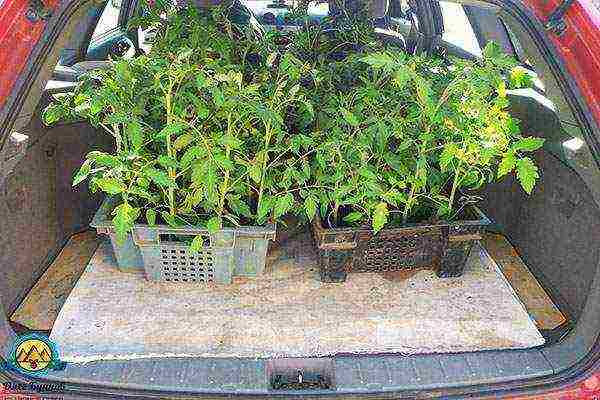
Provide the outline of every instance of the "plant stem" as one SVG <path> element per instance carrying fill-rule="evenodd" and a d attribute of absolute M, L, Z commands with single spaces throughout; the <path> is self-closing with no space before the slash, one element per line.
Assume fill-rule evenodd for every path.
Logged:
<path fill-rule="evenodd" d="M 257 210 L 260 209 L 261 202 L 263 197 L 264 186 L 265 172 L 267 166 L 268 156 L 269 147 L 272 133 L 271 130 L 270 123 L 265 124 L 265 134 L 264 151 L 261 169 L 261 177 L 260 181 L 258 197 L 257 206 Z"/>
<path fill-rule="evenodd" d="M 115 141 L 116 152 L 119 153 L 121 153 L 121 142 L 120 138 L 117 133 L 106 125 L 102 123 L 100 123 L 100 127 L 101 126 L 114 137 Z"/>
<path fill-rule="evenodd" d="M 456 191 L 458 187 L 459 181 L 459 177 L 462 165 L 462 163 L 460 159 L 459 158 L 457 167 L 456 167 L 452 186 L 448 205 L 449 207 L 449 211 L 451 211 L 454 203 Z M 463 141 L 463 152 L 466 147 L 466 143 L 464 143 Z"/>
<path fill-rule="evenodd" d="M 457 188 L 458 188 L 459 177 L 460 171 L 460 167 L 461 165 L 459 164 L 456 170 L 454 177 L 450 195 L 449 200 L 449 205 L 448 203 L 449 211 L 451 211 L 452 210 L 455 198 Z"/>
<path fill-rule="evenodd" d="M 415 196 L 417 180 L 419 179 L 420 171 L 420 164 L 419 162 L 424 152 L 423 145 L 422 142 L 418 149 L 418 157 L 416 166 L 416 170 L 414 176 L 414 180 L 412 184 L 406 204 L 403 211 L 402 217 L 403 223 L 408 223 L 408 215 L 412 207 Z"/>
<path fill-rule="evenodd" d="M 406 203 L 403 211 L 402 218 L 403 223 L 407 223 L 408 217 L 409 212 L 412 207 L 412 202 L 415 195 L 415 186 L 414 182 L 411 186 L 411 189 L 409 193 L 409 196 Z"/>
<path fill-rule="evenodd" d="M 230 172 L 229 170 L 225 170 L 224 175 L 223 187 L 221 189 L 221 196 L 219 204 L 218 212 L 218 216 L 221 217 L 223 213 L 225 201 L 225 197 L 229 189 L 228 184 L 229 184 Z M 230 136 L 231 134 L 232 122 L 231 117 L 231 113 L 229 113 L 227 119 L 227 135 Z M 229 145 L 226 143 L 225 150 L 226 154 L 226 158 L 229 159 L 231 150 Z"/>
<path fill-rule="evenodd" d="M 169 84 L 168 89 L 166 93 L 165 102 L 167 117 L 167 127 L 173 122 L 172 109 L 172 96 L 173 84 L 170 74 L 169 77 Z M 176 212 L 175 207 L 175 197 L 174 188 L 172 185 L 168 190 L 169 212 L 171 216 L 175 216 Z M 172 134 L 168 133 L 166 138 L 167 154 L 172 159 L 173 154 L 171 146 L 171 135 Z M 174 180 L 176 177 L 173 167 L 168 167 L 168 173 L 170 178 Z"/>
<path fill-rule="evenodd" d="M 335 227 L 337 227 L 338 221 L 339 204 L 336 200 L 332 213 L 333 211 L 333 223 Z"/>

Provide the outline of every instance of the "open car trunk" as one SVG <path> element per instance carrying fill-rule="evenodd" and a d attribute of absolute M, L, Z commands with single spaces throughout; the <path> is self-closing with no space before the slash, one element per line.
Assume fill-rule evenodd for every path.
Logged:
<path fill-rule="evenodd" d="M 49 336 L 58 346 L 60 358 L 68 363 L 64 370 L 49 372 L 47 379 L 80 384 L 174 392 L 262 394 L 275 390 L 318 393 L 360 393 L 471 386 L 551 376 L 575 364 L 592 347 L 599 329 L 597 318 L 598 292 L 596 275 L 600 253 L 600 174 L 576 121 L 566 121 L 533 92 L 511 94 L 511 110 L 522 122 L 522 130 L 546 138 L 546 144 L 535 156 L 541 178 L 532 196 L 524 195 L 512 177 L 491 185 L 482 193 L 482 209 L 493 222 L 472 251 L 463 277 L 439 279 L 432 271 L 351 274 L 343 284 L 328 284 L 318 281 L 316 252 L 309 228 L 290 220 L 269 248 L 266 274 L 256 278 L 235 278 L 232 285 L 207 285 L 147 282 L 142 273 L 119 272 L 107 239 L 89 226 L 103 198 L 71 184 L 73 173 L 90 150 L 111 150 L 111 139 L 84 122 L 45 127 L 39 115 L 50 99 L 45 93 L 24 133 L 29 136 L 29 148 L 2 186 L 0 209 L 3 230 L 0 238 L 1 300 L 7 318 L 0 321 L 7 335 L 34 331 Z"/>
<path fill-rule="evenodd" d="M 213 370 L 223 365 L 238 365 L 244 373 L 232 388 L 255 392 L 279 384 L 273 378 L 310 370 L 325 380 L 320 389 L 354 389 L 371 376 L 382 388 L 397 375 L 389 367 L 403 362 L 401 380 L 423 373 L 420 368 L 442 366 L 442 377 L 452 373 L 454 363 L 471 365 L 470 357 L 481 354 L 486 374 L 513 371 L 516 377 L 531 371 L 551 368 L 539 350 L 558 341 L 580 317 L 595 270 L 591 267 L 598 256 L 596 223 L 600 215 L 585 181 L 569 164 L 590 162 L 566 145 L 560 155 L 548 148 L 537 155 L 542 177 L 539 190 L 527 198 L 510 178 L 485 191 L 483 208 L 494 222 L 471 252 L 463 277 L 439 279 L 433 271 L 421 270 L 395 272 L 349 274 L 347 282 L 330 284 L 319 282 L 315 247 L 308 227 L 291 220 L 270 246 L 265 274 L 257 278 L 236 277 L 231 285 L 147 281 L 142 272 L 120 272 L 107 238 L 88 226 L 102 199 L 83 188 L 71 188 L 71 176 L 86 153 L 93 149 L 109 149 L 110 141 L 87 123 L 67 124 L 46 128 L 36 115 L 27 129 L 33 144 L 5 185 L 3 215 L 5 227 L 3 258 L 15 260 L 13 268 L 5 269 L 4 305 L 16 332 L 35 331 L 50 335 L 70 367 L 56 374 L 87 374 L 91 364 L 102 370 L 113 362 L 147 367 L 161 361 L 185 375 L 190 365 L 204 359 Z M 536 132 L 556 128 L 556 115 L 547 110 L 546 119 L 540 118 L 539 104 L 524 96 L 514 96 L 514 108 L 526 122 L 536 112 Z M 504 358 L 516 351 L 524 364 L 514 364 Z M 566 274 L 561 269 L 581 265 L 579 272 Z M 207 388 L 222 390 L 218 383 L 207 381 Z M 358 367 L 350 360 L 359 355 L 364 357 Z"/>

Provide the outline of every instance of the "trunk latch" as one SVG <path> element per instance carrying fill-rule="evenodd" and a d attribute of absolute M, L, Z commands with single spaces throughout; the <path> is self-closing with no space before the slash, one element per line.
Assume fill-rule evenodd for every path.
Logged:
<path fill-rule="evenodd" d="M 292 391 L 307 391 L 314 390 L 318 391 L 327 390 L 332 390 L 335 388 L 333 372 L 333 360 L 330 358 L 284 358 L 280 359 L 272 359 L 267 361 L 267 374 L 269 381 L 271 390 Z"/>
<path fill-rule="evenodd" d="M 324 390 L 331 389 L 331 379 L 325 375 L 315 372 L 306 372 L 298 371 L 293 374 L 276 374 L 271 377 L 271 388 L 274 390 Z"/>

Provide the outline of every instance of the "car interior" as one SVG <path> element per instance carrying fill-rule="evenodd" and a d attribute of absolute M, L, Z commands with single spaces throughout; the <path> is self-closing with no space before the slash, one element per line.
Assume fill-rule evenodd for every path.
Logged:
<path fill-rule="evenodd" d="M 293 219 L 278 233 L 267 254 L 267 277 L 238 279 L 231 287 L 201 288 L 144 282 L 143 277 L 118 271 L 107 249 L 107 238 L 89 225 L 104 198 L 83 185 L 72 186 L 72 178 L 89 150 L 111 150 L 113 139 L 84 121 L 45 126 L 41 114 L 53 97 L 69 92 L 85 73 L 109 66 L 116 58 L 130 58 L 150 51 L 154 31 L 129 28 L 128 23 L 137 13 L 134 1 L 111 1 L 84 4 L 55 41 L 41 83 L 33 113 L 19 115 L 23 126 L 7 140 L 26 140 L 26 151 L 1 184 L 0 286 L 3 311 L 0 321 L 7 338 L 30 331 L 51 337 L 68 367 L 50 373 L 45 379 L 97 387 L 195 393 L 244 394 L 285 393 L 294 394 L 371 393 L 466 387 L 547 377 L 571 368 L 591 351 L 600 329 L 598 264 L 600 260 L 600 176 L 597 149 L 590 145 L 591 130 L 555 62 L 520 16 L 496 4 L 484 2 L 391 0 L 377 4 L 376 21 L 380 40 L 401 43 L 410 54 L 439 50 L 452 57 L 477 59 L 488 41 L 495 41 L 534 78 L 535 88 L 509 90 L 510 110 L 525 134 L 546 139 L 543 147 L 533 155 L 540 170 L 540 180 L 530 197 L 524 193 L 511 175 L 481 191 L 481 208 L 492 222 L 470 255 L 468 271 L 463 277 L 442 279 L 426 272 L 402 274 L 363 274 L 342 284 L 325 284 L 316 279 L 316 259 L 308 226 L 297 225 Z M 285 0 L 246 0 L 242 2 L 266 30 L 296 29 L 284 16 L 291 8 Z M 318 22 L 336 9 L 325 1 L 310 3 L 309 14 Z M 332 323 L 341 312 L 348 313 L 343 324 Z"/>

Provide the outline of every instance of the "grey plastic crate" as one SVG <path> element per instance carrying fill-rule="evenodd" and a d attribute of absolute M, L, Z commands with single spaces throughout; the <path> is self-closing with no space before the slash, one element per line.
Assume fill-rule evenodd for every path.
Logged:
<path fill-rule="evenodd" d="M 154 227 L 136 223 L 132 234 L 127 235 L 126 241 L 122 244 L 117 244 L 115 231 L 111 221 L 110 214 L 116 203 L 114 198 L 106 198 L 96 213 L 91 224 L 99 233 L 106 234 L 110 237 L 118 268 L 123 272 L 145 271 L 148 280 L 161 281 L 198 283 L 206 282 L 231 283 L 232 276 L 243 276 L 254 277 L 262 274 L 265 267 L 269 240 L 275 240 L 276 226 L 272 224 L 262 227 L 225 228 L 213 234 L 203 229 L 186 227 L 174 228 L 159 225 Z M 198 253 L 190 254 L 188 243 L 198 234 L 204 238 L 205 245 Z"/>

